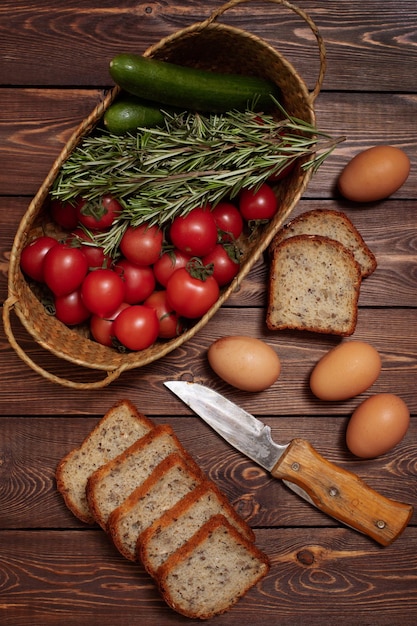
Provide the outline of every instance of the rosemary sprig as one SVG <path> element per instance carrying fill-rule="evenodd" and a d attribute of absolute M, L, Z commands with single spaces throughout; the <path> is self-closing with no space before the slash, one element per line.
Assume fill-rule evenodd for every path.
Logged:
<path fill-rule="evenodd" d="M 115 136 L 105 132 L 86 137 L 62 166 L 51 193 L 54 198 L 69 201 L 81 196 L 87 200 L 94 200 L 107 193 L 113 194 L 123 206 L 123 212 L 110 231 L 101 237 L 100 243 L 108 253 L 114 253 L 127 224 L 138 225 L 145 222 L 162 226 L 171 221 L 178 215 L 185 215 L 194 207 L 209 203 L 213 206 L 226 197 L 232 199 L 244 188 L 257 188 L 273 174 L 277 174 L 291 162 L 301 157 L 305 158 L 302 168 L 316 171 L 343 138 L 336 140 L 305 121 L 289 116 L 282 109 L 283 119 L 278 122 L 270 115 L 260 116 L 249 110 L 244 113 L 233 111 L 220 115 L 204 116 L 196 113 L 166 114 L 165 127 L 139 130 L 136 135 Z"/>

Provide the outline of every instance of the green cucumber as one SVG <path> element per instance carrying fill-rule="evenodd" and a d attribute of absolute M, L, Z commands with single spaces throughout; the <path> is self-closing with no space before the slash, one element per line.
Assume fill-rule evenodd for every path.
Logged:
<path fill-rule="evenodd" d="M 119 54 L 110 61 L 110 75 L 117 84 L 126 91 L 132 94 L 160 104 L 178 107 L 186 110 L 217 113 L 221 113 L 230 110 L 244 110 L 256 103 L 256 109 L 264 111 L 270 109 L 273 104 L 271 94 L 278 100 L 280 95 L 278 87 L 273 83 L 258 77 L 216 73 L 172 64 L 167 62 L 131 54 Z"/>
<path fill-rule="evenodd" d="M 108 108 L 105 112 L 103 118 L 104 125 L 110 133 L 120 135 L 129 132 L 133 132 L 139 127 L 149 128 L 162 125 L 164 121 L 164 116 L 161 110 L 153 103 L 148 103 L 128 94 L 122 94 Z"/>

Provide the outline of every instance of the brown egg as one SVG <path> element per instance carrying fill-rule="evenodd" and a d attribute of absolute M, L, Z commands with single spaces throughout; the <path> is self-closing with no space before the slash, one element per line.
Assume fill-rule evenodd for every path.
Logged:
<path fill-rule="evenodd" d="M 408 157 L 401 149 L 391 146 L 375 146 L 359 153 L 346 165 L 338 180 L 338 189 L 345 198 L 357 202 L 372 202 L 388 197 L 402 186 L 408 177 L 410 169 L 410 161 Z"/>
<path fill-rule="evenodd" d="M 314 395 L 322 400 L 331 401 L 339 401 L 351 398 L 365 391 L 377 380 L 381 370 L 381 360 L 378 352 L 370 344 L 360 341 L 347 341 L 341 343 L 324 355 L 316 365 L 310 377 L 310 387 Z"/>
<path fill-rule="evenodd" d="M 406 433 L 409 425 L 410 415 L 408 407 L 400 397 L 389 393 L 383 393 L 369 397 L 356 408 L 349 421 L 346 433 L 346 442 L 349 449 L 356 456 L 367 459 L 374 458 L 389 451 L 402 440 Z"/>
<path fill-rule="evenodd" d="M 281 369 L 279 357 L 271 346 L 256 338 L 245 336 L 227 336 L 219 339 L 212 343 L 208 351 L 208 359 L 212 368 L 217 375 L 231 385 L 241 390 L 254 392 L 261 391 L 269 387 L 278 379 Z"/>

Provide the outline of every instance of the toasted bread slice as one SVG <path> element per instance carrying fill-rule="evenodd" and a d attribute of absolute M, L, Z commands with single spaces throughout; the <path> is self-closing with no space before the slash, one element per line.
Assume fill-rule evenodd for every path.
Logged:
<path fill-rule="evenodd" d="M 226 519 L 223 515 L 216 515 L 204 524 L 196 534 L 180 548 L 170 556 L 158 571 L 158 580 L 160 591 L 167 604 L 180 613 L 194 619 L 207 619 L 227 611 L 252 587 L 260 581 L 269 571 L 269 560 L 254 544 L 243 537 Z"/>
<path fill-rule="evenodd" d="M 301 214 L 292 220 L 281 229 L 275 236 L 271 245 L 272 249 L 283 240 L 296 235 L 305 234 L 325 236 L 340 242 L 348 249 L 352 252 L 361 269 L 362 278 L 365 278 L 374 272 L 377 266 L 377 262 L 373 253 L 365 242 L 362 236 L 351 221 L 344 212 L 327 209 L 315 209 Z"/>
<path fill-rule="evenodd" d="M 92 473 L 112 459 L 120 454 L 137 440 L 150 431 L 154 426 L 152 421 L 137 411 L 129 400 L 121 400 L 114 405 L 104 416 L 84 440 L 81 445 L 70 452 L 62 459 L 57 468 L 56 475 L 57 488 L 62 495 L 67 506 L 77 518 L 86 523 L 93 524 L 95 520 L 90 510 L 87 500 L 85 491 L 88 480 Z"/>
<path fill-rule="evenodd" d="M 294 329 L 345 336 L 351 335 L 356 327 L 358 311 L 358 302 L 361 283 L 361 270 L 352 253 L 339 242 L 325 237 L 313 235 L 298 235 L 284 240 L 273 248 L 271 263 L 266 323 L 270 330 Z"/>

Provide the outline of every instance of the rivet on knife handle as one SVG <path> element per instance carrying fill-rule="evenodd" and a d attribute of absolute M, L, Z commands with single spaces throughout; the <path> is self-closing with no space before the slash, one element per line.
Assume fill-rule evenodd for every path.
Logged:
<path fill-rule="evenodd" d="M 406 527 L 413 513 L 413 508 L 409 505 L 391 500 L 378 493 L 365 484 L 359 477 L 327 461 L 306 440 L 295 438 L 290 444 L 271 472 L 273 476 L 296 484 L 304 490 L 319 509 L 351 527 L 369 536 L 385 547 L 393 542 Z"/>

